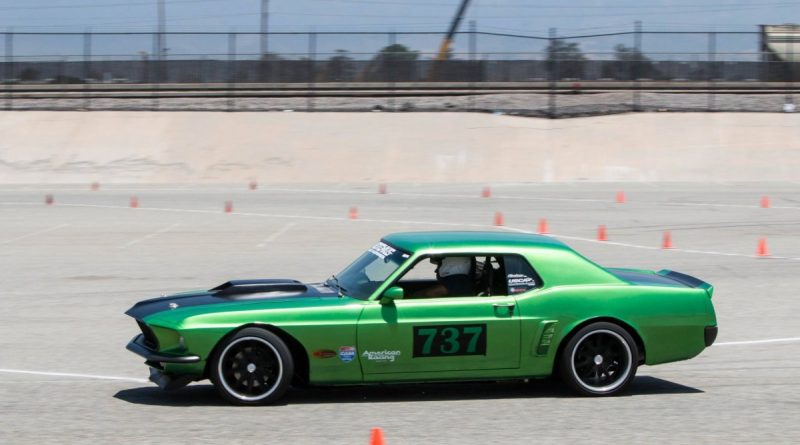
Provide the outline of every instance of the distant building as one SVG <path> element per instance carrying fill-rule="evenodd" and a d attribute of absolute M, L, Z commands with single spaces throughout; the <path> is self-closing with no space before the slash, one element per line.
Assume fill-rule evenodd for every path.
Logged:
<path fill-rule="evenodd" d="M 796 62 L 800 61 L 800 25 L 794 24 L 785 24 L 783 25 L 760 25 L 761 33 L 761 51 L 766 62 Z"/>

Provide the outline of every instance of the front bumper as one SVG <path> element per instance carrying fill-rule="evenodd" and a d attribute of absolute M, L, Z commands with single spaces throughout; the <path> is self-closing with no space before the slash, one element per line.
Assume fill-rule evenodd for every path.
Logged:
<path fill-rule="evenodd" d="M 145 358 L 147 365 L 154 365 L 158 366 L 159 363 L 166 363 L 189 364 L 200 362 L 201 358 L 196 355 L 187 355 L 179 356 L 163 354 L 159 353 L 148 348 L 144 345 L 144 334 L 138 334 L 127 344 L 126 349 L 144 358 Z"/>

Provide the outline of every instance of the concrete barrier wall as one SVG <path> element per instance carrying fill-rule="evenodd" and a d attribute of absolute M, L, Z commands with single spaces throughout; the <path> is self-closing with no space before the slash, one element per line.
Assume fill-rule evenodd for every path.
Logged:
<path fill-rule="evenodd" d="M 467 113 L 244 113 L 188 112 L 0 112 L 0 183 L 240 183 L 254 179 L 262 183 L 457 182 L 660 181 L 800 181 L 800 114 L 644 113 L 561 120 L 551 120 Z"/>

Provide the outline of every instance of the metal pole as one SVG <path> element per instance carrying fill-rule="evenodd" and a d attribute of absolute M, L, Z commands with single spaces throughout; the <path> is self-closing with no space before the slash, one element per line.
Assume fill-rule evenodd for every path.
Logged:
<path fill-rule="evenodd" d="M 269 5 L 269 0 L 262 0 L 261 3 L 260 30 L 260 54 L 263 56 L 267 54 L 268 50 L 268 19 L 269 15 L 268 11 Z"/>
<path fill-rule="evenodd" d="M 395 72 L 397 64 L 396 58 L 393 52 L 386 52 L 389 59 L 386 64 L 385 68 L 387 72 L 387 79 L 389 86 L 388 109 L 393 110 L 395 106 Z M 396 44 L 396 33 L 393 31 L 389 33 L 389 45 L 391 46 Z"/>
<path fill-rule="evenodd" d="M 166 38 L 165 34 L 166 30 L 165 15 L 165 0 L 158 0 L 158 25 L 159 43 L 158 54 L 159 60 L 162 60 L 164 52 L 166 48 Z"/>
<path fill-rule="evenodd" d="M 156 90 L 159 90 L 159 84 L 168 79 L 166 61 L 166 52 L 167 44 L 166 40 L 165 5 L 165 0 L 158 0 L 158 47 L 156 52 L 157 56 L 156 69 L 158 73 L 156 77 Z"/>
<path fill-rule="evenodd" d="M 640 70 L 642 59 L 642 21 L 636 21 L 635 23 L 634 44 L 635 56 L 632 62 L 631 73 L 634 82 L 633 97 L 633 111 L 641 111 L 641 68 Z"/>
<path fill-rule="evenodd" d="M 557 32 L 556 28 L 550 28 L 549 33 L 549 50 L 547 53 L 547 61 L 550 69 L 549 75 L 550 79 L 549 84 L 548 109 L 548 114 L 550 118 L 555 118 L 556 114 L 556 92 L 558 72 L 558 59 L 559 55 L 555 52 L 556 38 Z"/>
<path fill-rule="evenodd" d="M 235 105 L 234 88 L 235 76 L 236 46 L 236 35 L 233 31 L 228 34 L 228 90 L 227 111 L 234 111 Z"/>
<path fill-rule="evenodd" d="M 6 84 L 6 94 L 5 109 L 8 110 L 12 109 L 12 80 L 14 76 L 13 46 L 13 40 L 14 36 L 13 32 L 10 31 L 5 34 L 5 71 L 4 75 Z"/>
<path fill-rule="evenodd" d="M 476 56 L 477 46 L 477 22 L 474 20 L 470 20 L 469 25 L 469 60 L 474 61 Z"/>
<path fill-rule="evenodd" d="M 709 111 L 714 110 L 715 106 L 714 80 L 715 76 L 716 66 L 715 59 L 716 61 L 716 33 L 711 31 L 708 35 L 708 88 L 709 90 L 707 107 Z"/>
<path fill-rule="evenodd" d="M 796 67 L 794 59 L 795 59 L 795 42 L 796 36 L 792 35 L 790 38 L 789 47 L 789 56 L 786 64 L 789 66 L 787 81 L 787 93 L 785 99 L 785 105 L 784 110 L 788 110 L 795 111 L 793 97 L 794 79 Z"/>
<path fill-rule="evenodd" d="M 84 109 L 89 110 L 91 106 L 90 90 L 91 86 L 90 84 L 91 68 L 91 35 L 88 30 L 84 33 L 83 40 L 84 73 Z"/>
<path fill-rule="evenodd" d="M 308 34 L 308 69 L 307 67 L 308 83 L 307 111 L 313 111 L 314 107 L 315 70 L 316 49 L 317 35 L 316 31 Z"/>
<path fill-rule="evenodd" d="M 469 97 L 468 102 L 468 109 L 473 110 L 475 106 L 475 82 L 477 78 L 478 70 L 477 72 L 478 64 L 476 61 L 477 43 L 477 22 L 474 20 L 470 20 L 469 25 L 469 61 L 470 68 L 469 72 L 470 86 L 472 93 Z"/>
<path fill-rule="evenodd" d="M 160 71 L 160 50 L 158 49 L 160 45 L 160 34 L 157 32 L 153 34 L 153 59 L 150 63 L 152 71 L 151 73 L 152 91 L 152 110 L 155 111 L 159 109 L 159 93 Z"/>

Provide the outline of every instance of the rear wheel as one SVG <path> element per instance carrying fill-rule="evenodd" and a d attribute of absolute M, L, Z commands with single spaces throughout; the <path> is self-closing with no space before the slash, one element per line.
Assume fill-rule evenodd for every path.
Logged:
<path fill-rule="evenodd" d="M 247 328 L 238 332 L 223 343 L 215 354 L 212 363 L 211 378 L 219 393 L 227 400 L 235 404 L 248 405 L 266 404 L 278 400 L 288 389 L 292 379 L 294 366 L 290 350 L 278 336 L 266 330 L 255 328 Z"/>
<path fill-rule="evenodd" d="M 584 395 L 603 396 L 618 394 L 632 381 L 636 373 L 638 352 L 635 341 L 627 331 L 616 324 L 604 322 L 598 322 L 583 327 L 567 342 L 559 358 L 559 365 L 561 377 L 571 388 Z"/>

